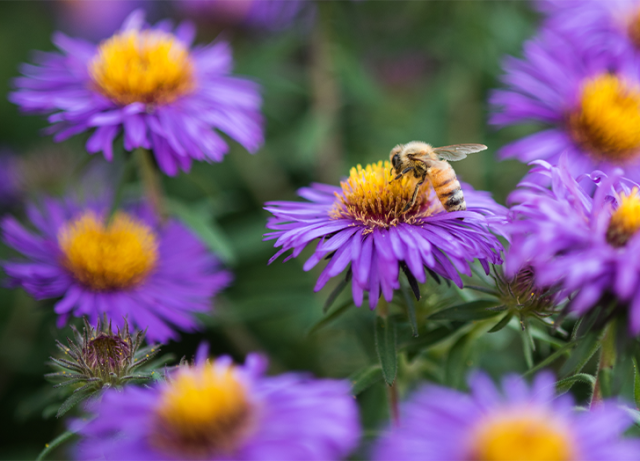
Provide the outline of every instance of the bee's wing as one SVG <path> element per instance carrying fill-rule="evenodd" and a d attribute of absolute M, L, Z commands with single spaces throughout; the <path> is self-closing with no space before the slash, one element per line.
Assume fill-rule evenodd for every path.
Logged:
<path fill-rule="evenodd" d="M 445 146 L 434 148 L 434 152 L 438 155 L 439 158 L 445 160 L 456 161 L 464 159 L 467 155 L 485 150 L 487 149 L 487 146 L 480 144 L 457 144 L 453 145 Z"/>

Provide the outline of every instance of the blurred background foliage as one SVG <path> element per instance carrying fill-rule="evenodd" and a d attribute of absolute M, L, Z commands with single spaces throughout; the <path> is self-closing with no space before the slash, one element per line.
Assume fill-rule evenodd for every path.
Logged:
<path fill-rule="evenodd" d="M 310 331 L 323 317 L 323 305 L 337 281 L 315 295 L 312 290 L 321 268 L 303 272 L 304 257 L 267 266 L 274 242 L 262 242 L 267 214 L 261 207 L 268 200 L 296 200 L 295 190 L 314 181 L 337 184 L 353 165 L 387 159 L 389 150 L 397 143 L 420 139 L 436 145 L 470 142 L 485 143 L 490 149 L 455 165 L 460 177 L 478 189 L 489 190 L 501 204 L 527 169 L 516 161 L 498 162 L 493 155 L 499 146 L 524 134 L 515 130 L 497 132 L 487 126 L 487 93 L 499 84 L 500 64 L 505 54 L 519 55 L 522 41 L 533 34 L 538 19 L 528 3 L 507 1 L 347 1 L 308 3 L 296 24 L 273 31 L 234 24 L 222 24 L 198 17 L 198 42 L 208 42 L 221 36 L 232 42 L 237 72 L 259 81 L 263 88 L 267 143 L 254 157 L 235 144 L 222 164 L 195 164 L 191 173 L 163 179 L 172 210 L 204 238 L 235 273 L 235 283 L 216 300 L 214 315 L 202 318 L 203 330 L 166 345 L 163 352 L 190 358 L 201 340 L 210 341 L 213 354 L 229 354 L 241 361 L 248 351 L 262 351 L 270 357 L 272 372 L 303 370 L 325 377 L 347 377 L 377 363 L 373 334 L 374 315 L 366 308 L 348 308 L 345 314 Z M 47 442 L 64 430 L 64 421 L 54 418 L 59 398 L 43 377 L 48 357 L 55 353 L 54 339 L 63 340 L 70 330 L 57 330 L 51 302 L 36 302 L 20 290 L 0 289 L 0 459 L 33 459 Z M 398 343 L 404 351 L 398 367 L 402 396 L 422 379 L 462 387 L 467 368 L 482 367 L 495 376 L 526 370 L 518 323 L 495 334 L 483 334 L 496 322 L 478 322 L 463 326 L 424 320 L 434 310 L 472 299 L 474 295 L 430 281 L 422 288 L 423 298 L 417 307 L 420 336 L 414 340 L 401 307 L 390 305 L 390 313 L 399 317 Z M 113 188 L 123 163 L 123 149 L 111 165 L 99 155 L 87 162 L 82 135 L 58 145 L 40 132 L 46 123 L 38 117 L 21 115 L 3 96 L 0 100 L 0 146 L 19 166 L 22 200 L 46 193 L 60 195 L 75 189 Z M 59 9 L 74 0 L 42 2 L 4 1 L 0 3 L 0 93 L 7 94 L 20 63 L 29 61 L 32 50 L 53 51 L 50 35 L 61 27 Z M 374 431 L 388 419 L 382 380 L 358 395 L 364 427 Z M 140 2 L 152 19 L 185 19 L 184 10 L 169 2 Z M 437 328 L 455 331 L 443 341 L 435 341 Z M 536 354 L 547 354 L 554 340 L 541 342 Z M 21 204 L 7 204 L 5 212 L 22 215 Z M 133 177 L 126 194 L 139 194 Z M 347 292 L 336 301 L 336 306 L 350 299 Z M 100 181 L 87 181 L 86 174 L 96 174 Z M 14 256 L 4 247 L 1 258 Z"/>

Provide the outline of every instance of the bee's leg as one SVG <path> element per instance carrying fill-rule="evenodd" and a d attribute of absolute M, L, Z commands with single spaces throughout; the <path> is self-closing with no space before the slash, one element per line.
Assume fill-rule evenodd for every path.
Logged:
<path fill-rule="evenodd" d="M 414 205 L 417 199 L 417 197 L 419 190 L 422 185 L 426 180 L 427 175 L 426 170 L 424 174 L 423 174 L 421 179 L 417 184 L 414 190 L 412 197 L 411 202 L 406 205 L 402 211 L 402 213 L 404 213 L 410 210 Z"/>
<path fill-rule="evenodd" d="M 415 168 L 413 167 L 407 167 L 392 180 L 392 181 L 395 180 L 400 179 L 402 176 L 411 171 Z"/>

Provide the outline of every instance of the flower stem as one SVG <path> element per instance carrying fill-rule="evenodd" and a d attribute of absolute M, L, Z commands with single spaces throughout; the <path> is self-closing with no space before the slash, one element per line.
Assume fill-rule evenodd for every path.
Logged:
<path fill-rule="evenodd" d="M 139 148 L 133 153 L 137 157 L 139 174 L 142 181 L 146 196 L 149 201 L 152 208 L 157 216 L 164 222 L 167 215 L 166 208 L 163 196 L 161 184 L 161 179 L 158 170 L 155 165 L 151 151 L 143 148 Z"/>
<path fill-rule="evenodd" d="M 602 402 L 603 398 L 610 396 L 611 392 L 611 375 L 616 360 L 615 341 L 615 323 L 610 321 L 607 325 L 601 343 L 600 353 L 592 399 L 591 406 L 596 405 Z"/>
<path fill-rule="evenodd" d="M 133 168 L 135 160 L 134 155 L 130 155 L 126 161 L 121 174 L 120 179 L 117 185 L 114 195 L 110 210 L 108 214 L 107 221 L 109 223 L 118 209 L 122 200 L 122 198 L 125 186 Z"/>
<path fill-rule="evenodd" d="M 75 435 L 75 432 L 68 430 L 59 436 L 49 443 L 44 445 L 45 447 L 35 460 L 38 461 L 44 460 L 47 455 L 52 451 L 56 449 L 56 448 L 70 439 Z"/>
<path fill-rule="evenodd" d="M 323 1 L 317 2 L 318 12 L 318 17 L 311 39 L 310 50 L 311 54 L 310 73 L 310 81 L 312 93 L 312 111 L 316 122 L 322 134 L 321 141 L 315 149 L 316 161 L 316 170 L 321 181 L 333 182 L 339 178 L 343 167 L 341 148 L 342 143 L 337 122 L 340 110 L 340 99 L 334 59 L 335 52 L 331 34 L 332 24 L 336 3 Z"/>
<path fill-rule="evenodd" d="M 390 413 L 392 422 L 395 428 L 399 426 L 399 418 L 400 420 L 399 411 L 398 395 L 397 386 L 397 381 L 390 386 L 387 386 L 387 393 Z"/>

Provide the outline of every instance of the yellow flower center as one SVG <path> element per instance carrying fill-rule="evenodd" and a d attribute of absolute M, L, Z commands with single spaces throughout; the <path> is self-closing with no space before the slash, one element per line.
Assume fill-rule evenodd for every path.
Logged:
<path fill-rule="evenodd" d="M 432 190 L 428 180 L 420 188 L 415 204 L 408 212 L 403 213 L 405 206 L 410 203 L 418 180 L 409 174 L 404 175 L 401 179 L 392 181 L 395 175 L 391 173 L 391 166 L 388 161 L 380 162 L 368 165 L 364 169 L 360 165 L 351 169 L 349 178 L 345 181 L 341 182 L 342 194 L 336 193 L 337 200 L 329 214 L 334 219 L 353 219 L 360 222 L 369 227 L 371 232 L 375 227 L 388 228 L 404 222 L 415 223 L 418 219 L 432 215 L 442 210 L 441 202 L 432 199 Z"/>
<path fill-rule="evenodd" d="M 113 290 L 131 287 L 141 282 L 154 268 L 158 260 L 157 239 L 152 230 L 148 226 L 125 213 L 119 212 L 114 215 L 109 225 L 105 225 L 102 219 L 90 211 L 69 223 L 59 232 L 58 242 L 63 254 L 63 264 L 74 276 L 78 281 L 94 290 Z"/>
<path fill-rule="evenodd" d="M 640 88 L 632 85 L 613 75 L 605 74 L 588 81 L 583 85 L 580 102 L 580 109 L 570 116 L 569 123 L 574 139 L 586 150 L 599 159 L 619 163 L 636 158 L 640 152 Z"/>
<path fill-rule="evenodd" d="M 497 416 L 484 421 L 475 433 L 472 443 L 471 460 L 478 461 L 567 461 L 575 459 L 572 439 L 567 428 L 561 424 L 553 421 L 552 416 L 543 414 L 533 414 L 525 408 L 521 411 Z"/>
<path fill-rule="evenodd" d="M 621 194 L 618 207 L 612 214 L 607 231 L 607 241 L 612 245 L 618 247 L 624 246 L 627 242 L 640 228 L 640 198 L 638 188 L 634 187 L 629 195 Z"/>
<path fill-rule="evenodd" d="M 238 378 L 234 368 L 207 363 L 203 365 L 182 368 L 169 382 L 162 393 L 156 410 L 155 427 L 150 442 L 158 448 L 183 457 L 192 457 L 199 458 L 231 453 L 252 428 L 254 412 L 248 398 L 245 386 Z"/>
<path fill-rule="evenodd" d="M 159 104 L 168 103 L 191 91 L 194 87 L 193 66 L 188 49 L 171 34 L 159 31 L 144 30 L 146 31 L 127 31 L 115 35 L 100 44 L 98 53 L 89 66 L 89 71 L 98 90 L 104 95 L 119 104 L 125 105 L 135 102 L 150 104 Z"/>

